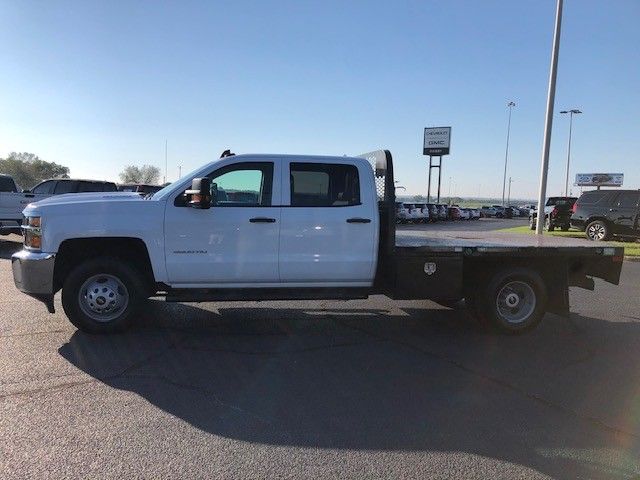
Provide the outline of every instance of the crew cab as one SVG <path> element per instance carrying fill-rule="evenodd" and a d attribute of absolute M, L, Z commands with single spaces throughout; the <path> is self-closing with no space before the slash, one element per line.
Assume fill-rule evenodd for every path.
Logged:
<path fill-rule="evenodd" d="M 123 330 L 134 321 L 147 297 L 163 297 L 168 301 L 281 300 L 300 299 L 356 299 L 379 293 L 394 299 L 430 299 L 447 306 L 464 300 L 472 316 L 502 332 L 519 333 L 536 327 L 546 312 L 568 315 L 568 285 L 594 289 L 593 276 L 617 284 L 623 259 L 623 248 L 599 247 L 586 240 L 480 232 L 472 236 L 413 230 L 395 232 L 396 210 L 392 155 L 382 150 L 355 157 L 334 157 L 295 155 L 230 155 L 202 167 L 151 196 L 142 197 L 135 193 L 100 193 L 52 197 L 28 206 L 24 212 L 24 249 L 12 256 L 13 277 L 18 289 L 44 302 L 51 313 L 54 309 L 53 297 L 60 289 L 63 309 L 72 323 L 86 332 L 105 333 Z"/>

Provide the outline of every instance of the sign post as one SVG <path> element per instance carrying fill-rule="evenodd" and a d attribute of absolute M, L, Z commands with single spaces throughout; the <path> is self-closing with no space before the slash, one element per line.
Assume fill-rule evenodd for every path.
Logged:
<path fill-rule="evenodd" d="M 438 168 L 438 178 L 437 203 L 440 203 L 441 177 L 442 155 L 448 155 L 450 151 L 451 127 L 433 127 L 424 129 L 423 155 L 429 155 L 428 197 L 428 202 L 430 202 L 431 178 L 431 172 L 432 168 Z M 433 164 L 433 157 L 439 157 L 438 164 Z"/>

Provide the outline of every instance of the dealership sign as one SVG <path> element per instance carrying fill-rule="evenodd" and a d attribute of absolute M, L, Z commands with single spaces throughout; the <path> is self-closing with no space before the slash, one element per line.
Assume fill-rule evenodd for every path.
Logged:
<path fill-rule="evenodd" d="M 451 127 L 436 127 L 432 128 L 425 128 L 424 133 L 423 155 L 436 156 L 448 155 L 450 151 Z"/>
<path fill-rule="evenodd" d="M 621 173 L 589 173 L 587 174 L 576 174 L 575 186 L 595 186 L 602 187 L 600 186 L 622 187 L 624 175 Z"/>

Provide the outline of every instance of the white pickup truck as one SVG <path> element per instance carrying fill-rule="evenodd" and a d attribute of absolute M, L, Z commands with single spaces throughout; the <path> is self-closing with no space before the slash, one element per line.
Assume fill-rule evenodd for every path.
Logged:
<path fill-rule="evenodd" d="M 30 193 L 24 193 L 19 190 L 13 178 L 8 175 L 0 174 L 0 235 L 5 235 L 11 233 L 20 233 L 20 227 L 23 217 L 22 212 L 27 205 L 40 199 L 45 197 Z"/>
<path fill-rule="evenodd" d="M 29 205 L 24 211 L 24 249 L 11 257 L 16 288 L 44 302 L 51 313 L 54 309 L 53 296 L 62 289 L 62 305 L 69 319 L 80 329 L 98 334 L 126 329 L 147 298 L 162 296 L 168 301 L 221 301 L 225 300 L 352 299 L 380 293 L 395 299 L 431 299 L 446 305 L 464 299 L 473 316 L 503 332 L 518 333 L 533 328 L 547 311 L 568 315 L 568 285 L 593 289 L 593 276 L 618 284 L 623 258 L 622 248 L 597 247 L 586 241 L 528 235 L 499 235 L 482 233 L 466 238 L 426 232 L 396 232 L 393 159 L 384 149 L 357 157 L 333 157 L 290 155 L 231 155 L 206 165 L 156 193 L 144 198 L 135 193 L 97 193 L 54 197 Z"/>

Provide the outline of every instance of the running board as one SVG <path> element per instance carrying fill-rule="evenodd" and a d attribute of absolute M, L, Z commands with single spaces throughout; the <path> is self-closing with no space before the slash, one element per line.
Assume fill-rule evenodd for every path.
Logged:
<path fill-rule="evenodd" d="M 370 292 L 370 288 L 338 288 L 334 287 L 326 288 L 303 288 L 297 287 L 295 288 L 244 288 L 238 289 L 234 288 L 222 289 L 169 289 L 166 293 L 166 302 L 198 302 L 221 301 L 246 301 L 279 300 L 311 300 L 334 299 L 340 300 L 357 299 L 367 299 Z"/>

